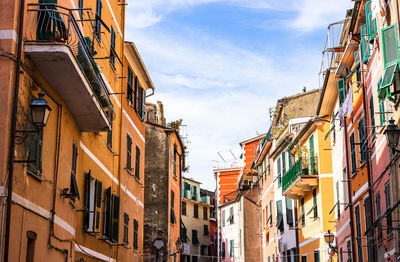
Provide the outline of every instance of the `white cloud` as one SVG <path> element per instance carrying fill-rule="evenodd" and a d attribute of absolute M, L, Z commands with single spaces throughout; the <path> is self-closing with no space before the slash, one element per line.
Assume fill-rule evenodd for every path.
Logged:
<path fill-rule="evenodd" d="M 348 0 L 304 0 L 301 5 L 298 5 L 298 16 L 293 20 L 289 22 L 290 26 L 295 29 L 303 32 L 307 32 L 312 31 L 319 28 L 327 27 L 331 23 L 336 22 L 345 18 L 345 9 L 351 9 L 354 5 L 353 1 Z"/>

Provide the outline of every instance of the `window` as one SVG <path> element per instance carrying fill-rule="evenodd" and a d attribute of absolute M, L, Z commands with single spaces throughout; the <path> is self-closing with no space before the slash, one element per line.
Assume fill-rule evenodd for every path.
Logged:
<path fill-rule="evenodd" d="M 136 112 L 138 113 L 139 111 L 139 88 L 140 90 L 139 84 L 138 77 L 135 77 L 135 84 L 134 88 L 135 94 L 134 107 Z"/>
<path fill-rule="evenodd" d="M 347 262 L 351 262 L 352 252 L 351 245 L 351 241 L 349 240 L 347 240 Z"/>
<path fill-rule="evenodd" d="M 208 225 L 204 225 L 204 235 L 209 235 L 209 232 Z"/>
<path fill-rule="evenodd" d="M 313 175 L 316 171 L 315 153 L 314 146 L 314 135 L 311 135 L 309 139 L 309 144 L 310 150 L 309 154 L 310 158 L 310 174 Z"/>
<path fill-rule="evenodd" d="M 305 255 L 304 254 L 301 258 L 301 262 L 307 262 L 307 256 Z"/>
<path fill-rule="evenodd" d="M 127 98 L 129 102 L 129 104 L 132 104 L 133 100 L 133 75 L 132 71 L 129 66 L 128 68 L 127 81 Z M 135 80 L 136 82 L 136 79 Z"/>
<path fill-rule="evenodd" d="M 350 135 L 350 142 L 351 156 L 351 160 L 352 172 L 353 174 L 357 172 L 357 160 L 356 153 L 355 140 L 354 133 L 353 131 Z"/>
<path fill-rule="evenodd" d="M 282 170 L 283 176 L 286 172 L 286 155 L 285 153 L 287 152 L 283 152 L 282 155 Z"/>
<path fill-rule="evenodd" d="M 203 218 L 204 220 L 208 220 L 208 211 L 207 207 L 203 207 Z"/>
<path fill-rule="evenodd" d="M 221 247 L 221 257 L 224 258 L 225 258 L 225 248 L 226 250 L 225 246 L 225 242 L 222 242 Z"/>
<path fill-rule="evenodd" d="M 29 133 L 28 150 L 28 156 L 27 158 L 29 162 L 28 167 L 28 171 L 34 175 L 40 176 L 42 171 L 42 151 L 43 133 L 43 129 L 39 129 L 38 132 L 33 132 Z"/>
<path fill-rule="evenodd" d="M 174 145 L 174 154 L 173 158 L 174 156 L 173 161 L 173 174 L 176 178 L 177 173 L 176 162 L 176 158 L 177 152 L 176 145 Z"/>
<path fill-rule="evenodd" d="M 358 123 L 358 129 L 359 139 L 360 147 L 359 145 L 360 153 L 360 160 L 361 164 L 365 162 L 367 158 L 367 153 L 366 155 L 367 149 L 366 141 L 365 128 L 365 119 L 363 118 L 361 118 Z"/>
<path fill-rule="evenodd" d="M 305 209 L 304 202 L 304 198 L 302 198 L 301 201 L 301 216 L 302 226 L 305 226 Z"/>
<path fill-rule="evenodd" d="M 343 249 L 344 248 L 340 247 L 340 252 L 339 256 L 340 258 L 340 262 L 343 262 Z"/>
<path fill-rule="evenodd" d="M 234 240 L 230 240 L 230 257 L 234 257 Z"/>
<path fill-rule="evenodd" d="M 77 159 L 78 151 L 77 147 L 75 143 L 73 143 L 72 156 L 72 165 L 71 172 L 70 191 L 70 196 L 73 198 L 78 198 L 79 200 L 79 192 L 77 184 L 76 175 Z"/>
<path fill-rule="evenodd" d="M 134 229 L 133 242 L 133 246 L 136 251 L 138 248 L 138 222 L 135 218 L 134 221 Z"/>
<path fill-rule="evenodd" d="M 199 244 L 198 235 L 198 234 L 197 230 L 192 230 L 192 244 Z"/>
<path fill-rule="evenodd" d="M 191 199 L 197 201 L 197 188 L 196 186 L 192 186 L 190 187 L 191 191 Z"/>
<path fill-rule="evenodd" d="M 292 200 L 288 198 L 285 198 L 286 209 L 286 213 L 287 223 L 289 226 L 293 226 L 293 209 Z"/>
<path fill-rule="evenodd" d="M 277 160 L 277 175 L 278 175 L 277 179 L 278 185 L 278 189 L 281 185 L 281 179 L 282 175 L 281 170 L 281 160 L 279 157 Z"/>
<path fill-rule="evenodd" d="M 83 7 L 83 0 L 78 0 L 78 6 L 80 18 L 83 19 L 83 9 L 82 11 Z"/>
<path fill-rule="evenodd" d="M 104 235 L 105 237 L 113 242 L 118 242 L 119 217 L 119 210 L 120 200 L 119 196 L 115 195 L 111 193 L 111 187 L 110 187 L 106 190 L 105 195 L 105 205 L 104 210 L 105 208 L 104 217 Z"/>
<path fill-rule="evenodd" d="M 140 149 L 137 145 L 136 147 L 136 153 L 135 170 L 135 177 L 138 179 L 140 179 Z"/>
<path fill-rule="evenodd" d="M 115 32 L 112 26 L 111 25 L 110 40 L 110 63 L 111 67 L 115 70 L 115 58 L 116 54 L 115 47 Z"/>
<path fill-rule="evenodd" d="M 175 224 L 176 223 L 176 219 L 174 209 L 174 204 L 175 196 L 174 191 L 171 190 L 170 208 L 170 212 L 171 216 L 170 219 L 172 224 Z"/>
<path fill-rule="evenodd" d="M 379 100 L 379 112 L 380 124 L 381 126 L 385 125 L 385 105 L 383 100 Z"/>
<path fill-rule="evenodd" d="M 99 232 L 100 226 L 101 203 L 102 191 L 102 183 L 98 180 L 94 179 L 91 175 L 90 171 L 86 174 L 85 183 L 85 199 L 84 203 L 85 207 L 84 220 L 84 230 L 88 232 Z"/>
<path fill-rule="evenodd" d="M 386 210 L 387 212 L 390 208 L 391 210 L 391 205 L 390 186 L 390 182 L 387 182 L 385 185 L 385 196 Z M 392 235 L 392 231 L 390 227 L 392 227 L 392 215 L 388 211 L 386 219 L 388 221 L 386 222 L 388 227 L 387 232 L 388 236 L 390 236 Z"/>
<path fill-rule="evenodd" d="M 225 210 L 223 210 L 222 213 L 222 227 L 226 226 L 225 225 Z"/>
<path fill-rule="evenodd" d="M 312 192 L 313 198 L 313 210 L 314 218 L 317 218 L 318 216 L 318 212 L 317 197 L 317 188 L 314 188 Z"/>
<path fill-rule="evenodd" d="M 126 213 L 124 213 L 124 219 L 123 230 L 124 228 L 123 237 L 123 243 L 127 245 L 128 243 L 128 237 L 129 221 L 129 215 Z"/>
<path fill-rule="evenodd" d="M 132 156 L 132 140 L 129 134 L 127 134 L 127 155 L 126 168 L 130 173 L 132 170 L 131 162 Z"/>
<path fill-rule="evenodd" d="M 235 223 L 234 222 L 234 212 L 233 207 L 230 207 L 229 212 L 230 214 L 228 220 L 230 223 L 231 224 Z"/>
<path fill-rule="evenodd" d="M 95 19 L 95 26 L 94 24 L 95 30 L 95 35 L 98 41 L 101 42 L 101 28 L 102 10 L 102 4 L 101 0 L 96 0 L 96 4 Z"/>
<path fill-rule="evenodd" d="M 355 206 L 355 211 L 356 229 L 356 236 L 357 250 L 357 254 L 358 262 L 363 262 L 363 256 L 362 251 L 363 253 L 362 238 L 361 226 L 360 213 L 360 206 L 358 205 Z"/>
<path fill-rule="evenodd" d="M 340 200 L 339 185 L 339 181 L 336 181 L 336 218 L 338 219 L 340 216 L 340 211 L 341 213 L 340 206 Z"/>
<path fill-rule="evenodd" d="M 194 218 L 198 218 L 198 205 L 196 204 L 194 204 Z"/>
<path fill-rule="evenodd" d="M 198 261 L 198 257 L 196 256 L 192 256 L 192 262 L 197 262 Z"/>
<path fill-rule="evenodd" d="M 373 139 L 377 138 L 376 137 L 375 119 L 374 107 L 373 100 L 373 96 L 371 96 L 370 101 L 370 115 L 371 119 L 372 133 Z"/>
<path fill-rule="evenodd" d="M 27 231 L 27 241 L 26 258 L 26 262 L 34 262 L 35 260 L 35 244 L 37 236 L 37 235 L 35 232 L 31 231 Z"/>
<path fill-rule="evenodd" d="M 112 146 L 112 124 L 109 129 L 107 131 L 107 145 L 111 150 Z"/>
<path fill-rule="evenodd" d="M 366 229 L 368 229 L 371 227 L 372 223 L 371 213 L 370 206 L 370 197 L 368 196 L 364 198 L 364 204 L 363 202 L 364 209 L 365 221 Z M 367 251 L 368 261 L 373 261 L 372 252 L 372 246 L 373 242 L 372 240 L 373 236 L 370 231 L 370 233 L 367 236 Z"/>
<path fill-rule="evenodd" d="M 337 83 L 338 85 L 338 90 L 339 102 L 340 106 L 342 105 L 344 101 L 346 96 L 345 84 L 345 80 L 346 79 L 342 78 L 340 79 L 339 79 Z"/>
<path fill-rule="evenodd" d="M 278 200 L 276 203 L 277 213 L 277 227 L 282 233 L 284 229 L 283 222 L 283 215 L 282 204 L 282 200 Z"/>
<path fill-rule="evenodd" d="M 380 193 L 379 191 L 376 195 L 376 210 L 377 214 L 376 215 L 378 220 L 381 216 L 381 204 L 380 197 Z M 383 239 L 382 238 L 382 226 L 380 223 L 378 226 L 378 233 L 377 235 L 378 239 L 378 243 L 381 243 Z"/>
<path fill-rule="evenodd" d="M 186 215 L 186 202 L 184 201 L 182 201 L 182 215 Z"/>
<path fill-rule="evenodd" d="M 373 18 L 371 5 L 371 1 L 368 1 L 365 6 L 366 22 L 367 26 L 367 30 L 369 39 L 373 39 L 376 37 L 377 33 L 377 27 L 376 18 Z"/>
<path fill-rule="evenodd" d="M 315 250 L 314 253 L 314 261 L 316 262 L 320 262 L 320 254 L 319 250 Z"/>

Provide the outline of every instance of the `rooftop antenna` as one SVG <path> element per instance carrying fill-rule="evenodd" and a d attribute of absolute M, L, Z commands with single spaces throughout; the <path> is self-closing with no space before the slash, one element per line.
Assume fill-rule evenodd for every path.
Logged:
<path fill-rule="evenodd" d="M 236 156 L 234 155 L 231 149 L 229 149 L 230 153 L 231 153 L 235 160 L 237 160 Z"/>
<path fill-rule="evenodd" d="M 218 154 L 223 161 L 226 162 L 225 160 L 220 153 L 219 151 Z"/>

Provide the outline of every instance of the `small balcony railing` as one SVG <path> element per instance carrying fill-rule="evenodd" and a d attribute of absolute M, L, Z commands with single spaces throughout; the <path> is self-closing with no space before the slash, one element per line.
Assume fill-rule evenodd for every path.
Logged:
<path fill-rule="evenodd" d="M 87 11 L 85 15 L 81 9 L 80 13 L 81 19 L 77 21 L 74 15 L 80 12 L 65 8 L 56 4 L 46 3 L 41 3 L 37 4 L 28 4 L 28 15 L 25 32 L 25 43 L 28 45 L 58 45 L 67 46 L 76 60 L 72 62 L 77 63 L 85 79 L 81 80 L 89 85 L 95 97 L 109 121 L 113 120 L 114 112 L 109 93 L 98 66 L 93 57 L 94 52 L 93 48 L 94 28 L 94 17 L 91 17 Z M 59 72 L 60 75 L 67 72 Z M 51 49 L 46 52 L 51 52 Z"/>
<path fill-rule="evenodd" d="M 295 162 L 293 166 L 283 175 L 282 180 L 282 191 L 284 192 L 291 189 L 291 187 L 296 185 L 295 181 L 304 179 L 312 178 L 313 179 L 317 177 L 318 168 L 317 165 L 317 156 L 312 158 L 308 158 L 304 159 L 301 158 Z M 307 190 L 309 187 L 307 182 L 302 181 L 303 189 Z M 312 187 L 314 180 L 309 186 Z"/>

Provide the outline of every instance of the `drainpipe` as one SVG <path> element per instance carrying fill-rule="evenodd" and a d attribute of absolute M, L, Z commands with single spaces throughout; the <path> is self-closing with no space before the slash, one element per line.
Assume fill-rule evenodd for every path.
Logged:
<path fill-rule="evenodd" d="M 348 139 L 347 122 L 347 117 L 344 117 L 344 124 L 345 146 L 346 166 L 347 181 L 348 191 L 348 205 L 350 209 L 350 217 L 351 237 L 351 261 L 356 262 L 354 255 L 355 255 L 355 244 L 354 227 L 354 223 L 353 212 L 354 214 L 353 208 L 351 188 L 350 164 L 349 157 L 348 143 L 349 143 Z"/>
<path fill-rule="evenodd" d="M 18 100 L 20 81 L 20 72 L 22 61 L 22 51 L 24 23 L 24 14 L 25 0 L 20 0 L 19 13 L 18 38 L 17 55 L 17 59 L 15 69 L 15 73 L 13 101 L 10 135 L 8 158 L 8 177 L 7 200 L 7 208 L 5 240 L 4 255 L 4 262 L 8 262 L 10 240 L 11 222 L 11 209 L 12 203 L 13 181 L 14 164 L 15 156 L 14 152 L 15 150 L 15 140 L 17 117 L 18 104 Z"/>
<path fill-rule="evenodd" d="M 367 167 L 368 187 L 368 192 L 370 201 L 368 203 L 370 210 L 371 221 L 373 221 L 374 216 L 373 203 L 373 182 L 371 166 L 371 161 L 370 156 L 371 156 L 369 148 L 369 144 L 368 135 L 366 141 L 365 139 L 366 157 L 367 159 L 366 163 Z M 363 80 L 362 87 L 362 91 L 363 107 L 365 123 L 365 131 L 367 131 L 367 126 L 371 126 L 372 126 L 372 119 L 369 125 L 367 123 L 368 116 L 367 118 L 367 103 L 366 101 L 367 91 L 365 87 L 366 79 L 366 74 L 363 69 L 362 72 Z M 375 245 L 375 234 L 373 229 L 369 234 L 371 234 L 372 240 L 372 257 L 376 259 L 376 252 L 375 248 L 373 248 Z M 368 245 L 368 241 L 369 239 L 367 234 L 367 236 L 367 247 Z M 360 143 L 360 151 L 361 153 L 362 146 Z"/>

